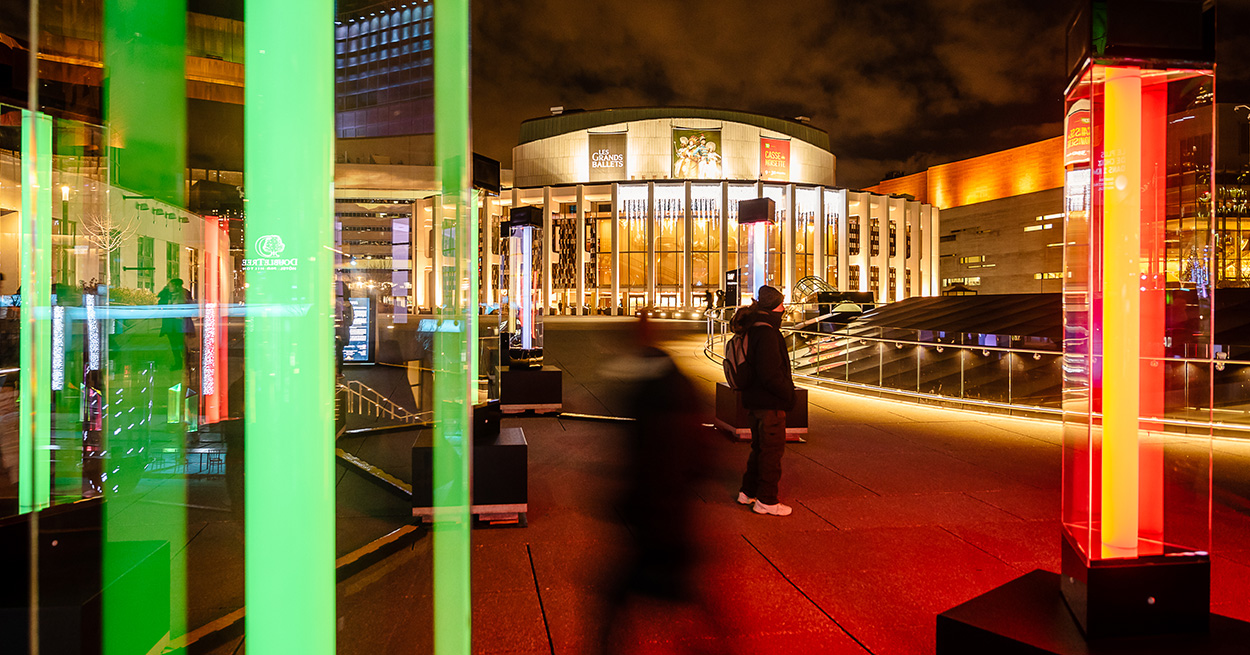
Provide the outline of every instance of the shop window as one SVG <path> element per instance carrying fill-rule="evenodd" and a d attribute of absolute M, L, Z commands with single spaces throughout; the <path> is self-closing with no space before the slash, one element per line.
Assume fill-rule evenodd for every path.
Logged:
<path fill-rule="evenodd" d="M 870 219 L 870 256 L 876 256 L 880 254 L 880 234 L 879 219 L 872 218 L 874 219 Z"/>
<path fill-rule="evenodd" d="M 150 237 L 140 236 L 137 243 L 137 279 L 139 288 L 150 291 L 154 290 L 154 238 Z"/>
<path fill-rule="evenodd" d="M 888 235 L 889 251 L 889 257 L 895 257 L 897 253 L 896 223 L 892 220 L 888 222 L 889 237 Z"/>
<path fill-rule="evenodd" d="M 897 285 L 897 269 L 890 266 L 888 276 L 888 282 L 887 287 L 888 297 L 891 302 L 898 300 Z"/>
<path fill-rule="evenodd" d="M 850 216 L 848 220 L 848 254 L 851 256 L 859 255 L 861 250 L 860 237 L 860 220 L 859 216 Z"/>
<path fill-rule="evenodd" d="M 181 247 L 178 243 L 172 242 L 166 242 L 166 280 L 172 280 L 176 278 L 181 278 Z"/>
<path fill-rule="evenodd" d="M 905 230 L 905 258 L 910 259 L 912 256 L 912 226 L 907 223 Z"/>
<path fill-rule="evenodd" d="M 880 285 L 880 271 L 878 266 L 869 266 L 869 289 L 875 296 L 878 294 Z"/>
<path fill-rule="evenodd" d="M 851 265 L 848 270 L 848 286 L 850 291 L 860 291 L 861 276 L 860 265 Z"/>

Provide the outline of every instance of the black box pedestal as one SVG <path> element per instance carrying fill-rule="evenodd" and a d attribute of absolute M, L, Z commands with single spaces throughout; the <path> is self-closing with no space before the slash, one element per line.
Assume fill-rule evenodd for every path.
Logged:
<path fill-rule="evenodd" d="M 717 383 L 715 426 L 729 434 L 732 439 L 739 441 L 751 441 L 749 410 L 742 406 L 741 393 L 730 388 L 727 383 Z M 794 408 L 787 414 L 786 441 L 791 442 L 805 442 L 804 435 L 808 434 L 808 393 L 806 388 L 796 388 L 796 399 Z"/>
<path fill-rule="evenodd" d="M 108 543 L 109 554 L 117 563 L 111 578 L 106 579 L 102 565 L 104 499 L 99 497 L 39 510 L 39 646 L 42 653 L 103 653 L 102 615 L 104 594 L 125 600 L 127 607 L 125 629 L 110 636 L 110 643 L 118 652 L 135 653 L 159 652 L 170 637 L 169 593 L 170 583 L 170 548 L 165 541 L 129 541 Z M 0 571 L 0 633 L 5 637 L 3 652 L 25 653 L 30 650 L 29 637 L 30 513 L 0 519 L 0 556 L 6 564 Z"/>
<path fill-rule="evenodd" d="M 1085 634 L 1091 638 L 1206 631 L 1210 609 L 1210 560 L 1206 555 L 1147 556 L 1128 560 L 1118 559 L 1094 561 L 1087 565 L 1066 531 L 1062 543 L 1062 574 L 1061 587 L 1064 599 Z"/>
<path fill-rule="evenodd" d="M 473 449 L 473 474 L 470 513 L 482 521 L 493 524 L 519 523 L 524 521 L 528 506 L 527 501 L 528 467 L 527 445 L 522 428 L 501 428 L 496 437 L 475 441 Z M 436 521 L 440 519 L 433 505 L 432 487 L 433 471 L 432 432 L 427 430 L 419 435 L 412 449 L 413 493 L 413 516 L 422 520 Z"/>
<path fill-rule="evenodd" d="M 501 371 L 500 402 L 503 413 L 518 413 L 528 411 L 539 413 L 556 413 L 562 410 L 562 373 L 560 369 L 548 366 L 540 368 L 515 369 L 506 368 Z"/>
<path fill-rule="evenodd" d="M 938 615 L 936 625 L 936 654 L 941 655 L 966 655 L 972 653 L 992 653 L 997 655 L 1156 655 L 1184 653 L 1194 655 L 1229 655 L 1246 652 L 1250 641 L 1250 623 L 1209 613 L 1209 631 L 1086 640 L 1060 592 L 1060 574 L 1038 569 Z"/>

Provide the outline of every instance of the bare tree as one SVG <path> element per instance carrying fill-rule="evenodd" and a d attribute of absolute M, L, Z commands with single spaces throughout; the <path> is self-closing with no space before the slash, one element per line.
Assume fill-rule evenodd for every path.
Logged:
<path fill-rule="evenodd" d="M 87 241 L 102 252 L 105 263 L 104 282 L 111 280 L 111 253 L 118 249 L 137 232 L 140 224 L 137 214 L 129 217 L 114 217 L 111 213 L 89 212 L 83 216 L 82 225 L 83 229 L 82 234 Z"/>

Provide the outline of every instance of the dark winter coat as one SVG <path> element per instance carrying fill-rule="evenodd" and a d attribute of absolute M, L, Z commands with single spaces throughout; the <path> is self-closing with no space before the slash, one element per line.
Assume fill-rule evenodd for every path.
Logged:
<path fill-rule="evenodd" d="M 782 317 L 781 312 L 767 311 L 758 311 L 749 317 L 744 317 L 747 337 L 747 353 L 746 360 L 753 370 L 752 380 L 742 391 L 743 406 L 749 409 L 766 409 L 790 411 L 795 403 L 795 387 L 792 379 L 790 361 L 785 340 L 779 329 Z"/>

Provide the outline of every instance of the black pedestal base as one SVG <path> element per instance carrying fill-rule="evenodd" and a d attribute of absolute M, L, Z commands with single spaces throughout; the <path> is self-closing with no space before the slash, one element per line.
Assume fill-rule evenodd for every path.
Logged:
<path fill-rule="evenodd" d="M 748 410 L 742 405 L 741 393 L 732 389 L 726 383 L 718 383 L 716 393 L 716 410 L 714 425 L 728 434 L 731 439 L 738 441 L 751 441 L 751 421 Z M 794 408 L 787 415 L 786 442 L 805 442 L 804 435 L 808 434 L 808 399 L 807 388 L 796 388 L 796 399 Z"/>
<path fill-rule="evenodd" d="M 971 653 L 993 653 L 997 655 L 1156 655 L 1181 653 L 1197 655 L 1221 655 L 1246 652 L 1250 641 L 1250 623 L 1210 613 L 1208 632 L 1098 639 L 1087 641 L 1066 605 L 1060 592 L 1060 575 L 1047 571 L 1035 570 L 1029 573 L 938 615 L 936 630 L 937 655 L 965 655 Z"/>
<path fill-rule="evenodd" d="M 1073 542 L 1070 533 L 1063 533 L 1061 592 L 1072 614 L 1086 636 L 1092 639 L 1111 637 L 1206 631 L 1209 613 L 1210 585 L 1210 562 L 1207 554 L 1185 553 L 1147 555 L 1130 559 L 1110 559 L 1086 562 Z"/>
<path fill-rule="evenodd" d="M 548 366 L 540 368 L 510 369 L 503 369 L 501 373 L 500 400 L 501 409 L 505 413 L 518 413 L 529 411 L 540 413 L 558 413 L 562 408 L 562 373 L 560 369 Z"/>
<path fill-rule="evenodd" d="M 470 513 L 481 521 L 492 524 L 523 524 L 528 507 L 527 500 L 528 469 L 527 444 L 521 428 L 502 428 L 494 439 L 475 440 L 473 450 L 473 475 Z M 412 448 L 413 476 L 413 516 L 422 520 L 440 520 L 438 509 L 433 506 L 432 485 L 433 467 L 432 436 L 430 431 L 423 431 Z"/>

